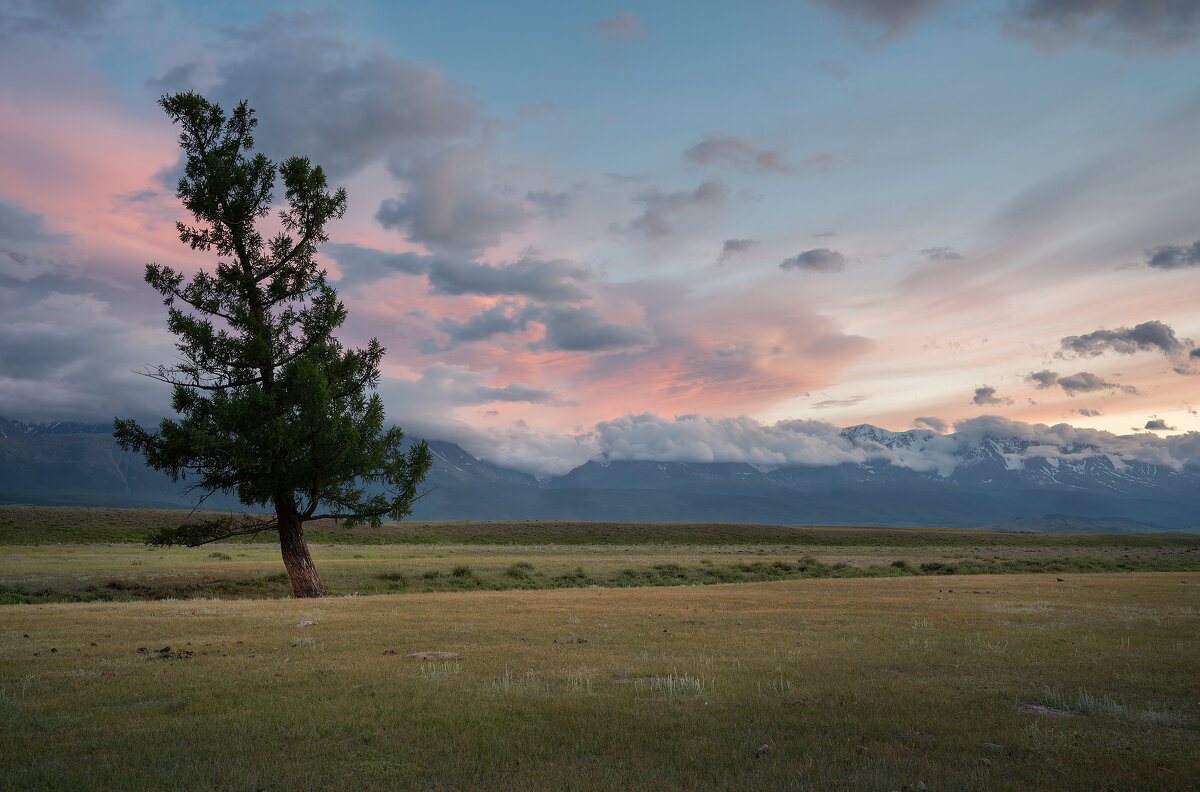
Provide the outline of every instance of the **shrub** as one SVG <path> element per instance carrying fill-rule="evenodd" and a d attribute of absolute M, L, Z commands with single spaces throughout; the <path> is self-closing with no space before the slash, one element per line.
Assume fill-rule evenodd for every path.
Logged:
<path fill-rule="evenodd" d="M 525 562 L 510 564 L 505 573 L 507 576 L 522 582 L 529 581 L 533 578 L 527 570 L 533 566 Z"/>

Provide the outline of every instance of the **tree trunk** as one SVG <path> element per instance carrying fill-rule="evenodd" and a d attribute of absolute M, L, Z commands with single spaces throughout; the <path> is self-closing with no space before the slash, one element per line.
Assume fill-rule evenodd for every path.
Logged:
<path fill-rule="evenodd" d="M 326 593 L 306 544 L 301 520 L 293 509 L 282 508 L 277 504 L 276 510 L 283 562 L 292 583 L 294 596 L 299 598 L 323 597 Z"/>

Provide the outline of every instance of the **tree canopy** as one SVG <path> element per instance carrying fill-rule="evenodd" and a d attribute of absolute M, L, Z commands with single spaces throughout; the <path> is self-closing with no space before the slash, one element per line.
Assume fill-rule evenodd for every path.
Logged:
<path fill-rule="evenodd" d="M 273 516 L 240 515 L 194 520 L 153 536 L 155 543 L 196 545 L 224 538 L 270 530 L 279 532 L 283 559 L 297 597 L 320 596 L 325 592 L 304 540 L 303 523 L 329 517 L 353 525 L 407 517 L 432 458 L 424 441 L 406 447 L 399 427 L 384 428 L 384 409 L 376 391 L 384 349 L 375 338 L 362 349 L 346 349 L 333 334 L 348 314 L 314 257 L 318 244 L 327 241 L 326 223 L 343 215 L 347 204 L 345 189 L 329 190 L 323 169 L 296 155 L 276 164 L 261 153 L 251 155 L 257 118 L 244 100 L 229 114 L 194 92 L 163 96 L 158 103 L 179 128 L 186 164 L 176 192 L 195 224 L 177 223 L 180 240 L 194 250 L 216 254 L 215 267 L 190 274 L 165 265 L 147 264 L 144 280 L 164 297 L 169 331 L 175 336 L 180 361 L 146 370 L 147 376 L 173 386 L 172 408 L 179 418 L 163 419 L 154 433 L 129 420 L 116 419 L 114 435 L 123 448 L 143 453 L 149 465 L 185 482 L 200 500 L 216 492 L 234 493 L 243 504 L 273 512 Z M 286 194 L 274 234 L 265 235 L 278 178 Z"/>

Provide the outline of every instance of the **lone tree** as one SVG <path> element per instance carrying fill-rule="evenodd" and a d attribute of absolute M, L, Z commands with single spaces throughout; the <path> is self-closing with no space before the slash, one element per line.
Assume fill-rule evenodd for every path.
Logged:
<path fill-rule="evenodd" d="M 243 504 L 275 512 L 273 517 L 244 515 L 202 519 L 156 533 L 151 543 L 198 545 L 238 535 L 277 530 L 283 559 L 296 597 L 318 597 L 326 593 L 304 540 L 304 522 L 333 517 L 348 526 L 406 517 L 432 459 L 423 440 L 404 452 L 402 431 L 396 427 L 383 431 L 384 410 L 375 389 L 384 350 L 375 338 L 362 350 L 344 348 L 333 335 L 348 314 L 313 259 L 317 244 L 326 241 L 325 224 L 346 211 L 346 191 L 329 192 L 323 169 L 298 156 L 277 165 L 259 152 L 249 159 L 257 119 L 243 100 L 230 115 L 194 92 L 163 96 L 158 104 L 181 129 L 180 143 L 188 159 L 176 193 L 198 224 L 177 223 L 180 240 L 196 250 L 216 252 L 215 272 L 202 270 L 189 277 L 169 267 L 148 263 L 144 280 L 163 295 L 181 363 L 147 370 L 146 375 L 173 386 L 173 408 L 179 419 L 164 419 L 152 434 L 132 420 L 116 419 L 114 435 L 123 449 L 143 452 L 149 465 L 185 481 L 205 498 L 217 492 L 234 493 Z M 277 174 L 283 178 L 287 207 L 279 212 L 280 230 L 268 239 L 256 226 L 271 211 Z"/>

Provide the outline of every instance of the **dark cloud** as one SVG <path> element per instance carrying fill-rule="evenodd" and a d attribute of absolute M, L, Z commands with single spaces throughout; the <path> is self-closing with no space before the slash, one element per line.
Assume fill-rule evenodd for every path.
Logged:
<path fill-rule="evenodd" d="M 0 198 L 0 245 L 50 244 L 66 242 L 70 235 L 46 233 L 44 216 L 28 209 L 19 203 Z"/>
<path fill-rule="evenodd" d="M 625 45 L 645 33 L 645 27 L 640 17 L 630 11 L 623 11 L 615 15 L 603 19 L 593 24 L 594 29 L 600 33 L 610 45 Z"/>
<path fill-rule="evenodd" d="M 145 87 L 152 92 L 159 95 L 172 93 L 185 92 L 198 82 L 200 70 L 198 63 L 190 62 L 173 67 L 158 77 L 147 78 L 144 82 Z"/>
<path fill-rule="evenodd" d="M 339 36 L 334 21 L 316 13 L 284 17 L 273 14 L 259 25 L 222 31 L 232 45 L 215 67 L 216 83 L 204 86 L 205 94 L 229 109 L 244 98 L 256 110 L 259 123 L 255 133 L 257 147 L 274 158 L 303 154 L 322 166 L 337 181 L 373 162 L 384 161 L 406 189 L 403 194 L 380 203 L 377 221 L 428 247 L 455 253 L 473 252 L 495 244 L 504 233 L 521 229 L 532 210 L 506 187 L 492 184 L 482 146 L 474 142 L 481 130 L 478 104 L 467 88 L 431 66 L 392 56 L 380 48 L 361 48 Z M 165 91 L 194 87 L 199 69 L 183 63 L 152 82 Z M 174 187 L 179 165 L 161 173 L 164 182 Z"/>
<path fill-rule="evenodd" d="M 476 389 L 476 394 L 486 402 L 519 402 L 542 403 L 553 400 L 554 396 L 551 391 L 540 389 L 517 383 L 508 385 L 502 388 L 488 387 L 480 387 Z"/>
<path fill-rule="evenodd" d="M 1026 380 L 1035 384 L 1037 389 L 1041 390 L 1059 386 L 1069 395 L 1073 396 L 1081 392 L 1091 392 L 1103 390 L 1121 390 L 1128 393 L 1137 393 L 1135 388 L 1108 381 L 1090 372 L 1080 372 L 1067 376 L 1061 376 L 1055 372 L 1049 370 L 1035 371 L 1026 376 Z"/>
<path fill-rule="evenodd" d="M 941 5 L 942 0 L 813 0 L 816 4 L 824 5 L 855 24 L 865 24 L 879 33 L 875 43 L 885 43 L 907 32 L 917 22 L 929 15 Z"/>
<path fill-rule="evenodd" d="M 727 239 L 723 243 L 719 261 L 723 262 L 727 261 L 733 257 L 747 252 L 760 244 L 760 240 L 748 239 Z"/>
<path fill-rule="evenodd" d="M 951 247 L 932 247 L 921 250 L 921 253 L 930 261 L 955 260 L 963 259 L 961 255 Z"/>
<path fill-rule="evenodd" d="M 1071 411 L 1073 413 L 1085 417 L 1096 417 L 1102 415 L 1102 412 L 1098 410 L 1086 408 L 1078 408 Z"/>
<path fill-rule="evenodd" d="M 0 405 L 7 416 L 18 416 L 30 420 L 110 420 L 115 413 L 137 418 L 161 416 L 170 408 L 170 388 L 153 388 L 135 372 L 148 362 L 170 359 L 172 350 L 168 335 L 159 328 L 149 328 L 137 325 L 145 309 L 126 315 L 92 294 L 41 293 L 28 285 L 9 290 L 0 278 L 0 315 L 4 316 L 0 338 Z"/>
<path fill-rule="evenodd" d="M 601 351 L 651 345 L 653 339 L 649 329 L 640 325 L 608 323 L 590 306 L 576 307 L 551 307 L 544 310 L 538 318 L 545 326 L 545 338 L 533 345 L 536 350 Z"/>
<path fill-rule="evenodd" d="M 630 229 L 642 232 L 647 238 L 661 237 L 669 234 L 672 230 L 668 221 L 673 215 L 692 207 L 718 207 L 723 205 L 729 192 L 728 188 L 721 180 L 715 179 L 701 183 L 693 190 L 666 192 L 656 187 L 636 195 L 633 200 L 646 206 L 644 212 L 630 223 Z"/>
<path fill-rule="evenodd" d="M 1140 351 L 1158 351 L 1168 358 L 1176 359 L 1185 356 L 1192 343 L 1191 339 L 1179 339 L 1171 327 L 1159 321 L 1151 321 L 1139 324 L 1132 328 L 1122 327 L 1110 330 L 1101 329 L 1081 336 L 1071 336 L 1061 339 L 1062 352 L 1075 355 L 1094 357 L 1109 351 L 1124 355 L 1130 355 Z"/>
<path fill-rule="evenodd" d="M 493 306 L 463 322 L 450 319 L 441 319 L 435 325 L 437 330 L 448 337 L 448 341 L 443 345 L 432 339 L 426 339 L 420 346 L 420 350 L 427 354 L 435 354 L 448 351 L 466 343 L 488 339 L 496 335 L 507 335 L 526 329 L 529 316 L 529 312 L 514 302 L 505 301 Z"/>
<path fill-rule="evenodd" d="M 1151 419 L 1146 422 L 1144 430 L 1171 431 L 1177 429 L 1175 427 L 1167 425 L 1166 421 L 1162 419 Z"/>
<path fill-rule="evenodd" d="M 272 15 L 256 26 L 223 31 L 235 54 L 216 67 L 217 83 L 205 87 L 204 94 L 229 109 L 245 98 L 256 111 L 260 122 L 254 134 L 259 148 L 275 159 L 300 154 L 323 166 L 334 179 L 345 177 L 372 161 L 461 137 L 472 131 L 478 123 L 478 106 L 468 89 L 429 65 L 394 57 L 381 48 L 361 49 L 335 34 L 336 22 L 318 13 L 286 17 Z"/>
<path fill-rule="evenodd" d="M 975 389 L 974 395 L 972 401 L 975 405 L 984 406 L 1006 404 L 1011 404 L 1011 399 L 996 396 L 996 389 L 991 386 L 983 386 Z"/>
<path fill-rule="evenodd" d="M 1192 0 L 1019 0 L 1011 3 L 1005 22 L 1006 31 L 1029 40 L 1042 49 L 1052 51 L 1080 43 L 1103 47 L 1112 46 L 1131 51 L 1157 50 L 1164 51 L 1192 44 L 1200 38 L 1200 5 Z"/>
<path fill-rule="evenodd" d="M 507 295 L 521 295 L 548 302 L 580 300 L 585 296 L 578 284 L 589 279 L 591 272 L 587 267 L 562 260 L 543 261 L 534 259 L 522 259 L 503 267 L 496 267 L 471 261 L 448 259 L 435 259 L 431 264 L 428 274 L 430 284 L 435 291 L 446 294 Z"/>
<path fill-rule="evenodd" d="M 414 252 L 392 253 L 359 246 L 351 243 L 327 243 L 321 247 L 322 253 L 331 256 L 337 263 L 341 272 L 339 284 L 347 286 L 374 282 L 398 273 L 416 275 L 425 274 L 431 266 L 432 257 L 424 256 Z"/>
<path fill-rule="evenodd" d="M 1029 373 L 1025 380 L 1035 383 L 1037 389 L 1048 389 L 1058 384 L 1058 373 L 1048 370 Z"/>
<path fill-rule="evenodd" d="M 116 4 L 116 0 L 5 0 L 0 6 L 0 40 L 23 35 L 45 35 L 61 37 L 70 37 L 84 33 L 103 24 Z"/>
<path fill-rule="evenodd" d="M 845 268 L 846 258 L 842 253 L 826 248 L 817 248 L 805 251 L 785 260 L 780 263 L 779 267 L 784 270 L 793 269 L 816 272 L 838 272 Z"/>
<path fill-rule="evenodd" d="M 339 283 L 350 285 L 374 282 L 396 273 L 426 275 L 431 288 L 437 293 L 457 295 L 469 294 L 491 296 L 505 295 L 522 296 L 548 302 L 581 300 L 585 295 L 579 285 L 591 278 L 591 270 L 586 266 L 563 260 L 545 261 L 526 257 L 505 266 L 493 266 L 455 257 L 425 256 L 412 252 L 391 253 L 349 244 L 326 244 L 322 250 L 337 261 L 342 273 Z"/>
<path fill-rule="evenodd" d="M 79 333 L 73 329 L 59 326 L 53 327 L 43 324 L 31 324 L 22 326 L 8 326 L 0 336 L 0 377 L 13 380 L 38 381 L 90 359 L 103 352 L 107 344 L 106 340 Z"/>
<path fill-rule="evenodd" d="M 407 190 L 402 196 L 382 201 L 375 219 L 385 227 L 399 230 L 411 241 L 439 249 L 455 252 L 477 251 L 497 244 L 504 233 L 518 231 L 530 216 L 526 208 L 504 188 L 488 186 L 483 151 L 474 145 L 464 144 L 446 148 L 434 155 L 410 164 L 395 162 L 390 166 L 394 174 L 406 181 Z"/>
<path fill-rule="evenodd" d="M 55 273 L 60 273 L 70 268 L 63 260 L 62 254 L 52 248 L 68 243 L 72 238 L 69 234 L 51 233 L 46 230 L 44 216 L 28 209 L 19 203 L 0 199 L 0 278 L 9 277 L 21 282 L 28 282 Z"/>
<path fill-rule="evenodd" d="M 945 434 L 949 428 L 948 422 L 940 418 L 934 417 L 916 417 L 913 422 L 914 426 L 927 428 L 939 434 Z"/>
<path fill-rule="evenodd" d="M 1057 383 L 1068 395 L 1073 396 L 1081 392 L 1091 392 L 1103 390 L 1122 390 L 1128 393 L 1137 393 L 1136 389 L 1131 386 L 1124 386 L 1117 383 L 1106 381 L 1102 378 L 1090 372 L 1079 372 L 1072 375 L 1059 378 Z"/>
<path fill-rule="evenodd" d="M 747 172 L 769 172 L 794 173 L 795 169 L 785 162 L 783 153 L 779 151 L 763 149 L 747 138 L 727 135 L 721 130 L 706 133 L 701 141 L 688 148 L 683 155 L 685 159 L 700 164 L 727 163 Z"/>
<path fill-rule="evenodd" d="M 1179 269 L 1200 266 L 1200 240 L 1189 246 L 1167 245 L 1154 247 L 1145 250 L 1147 266 L 1160 269 Z"/>

